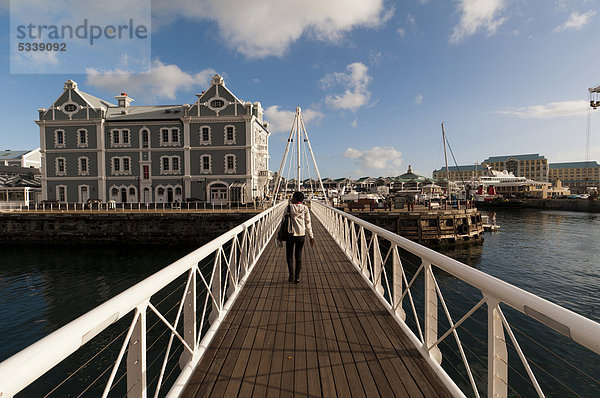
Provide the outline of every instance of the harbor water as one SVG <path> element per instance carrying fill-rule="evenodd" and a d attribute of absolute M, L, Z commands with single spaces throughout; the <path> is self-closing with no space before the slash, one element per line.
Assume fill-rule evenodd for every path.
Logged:
<path fill-rule="evenodd" d="M 193 247 L 133 247 L 29 246 L 3 246 L 0 261 L 0 362 L 5 359 L 190 252 Z M 486 234 L 483 244 L 444 249 L 445 254 L 596 321 L 600 323 L 600 214 L 511 209 L 497 212 L 497 222 L 501 227 L 499 232 Z M 539 334 L 547 348 L 559 354 L 571 348 L 553 337 Z M 574 381 L 584 387 L 578 391 L 583 396 L 594 396 L 600 387 L 587 380 Z M 594 363 L 575 364 L 579 367 L 589 366 L 588 373 L 594 378 L 600 378 L 597 370 L 598 356 L 585 353 Z M 522 333 L 533 335 L 540 333 L 536 325 L 526 325 L 521 328 Z M 440 285 L 460 290 L 457 286 L 440 278 Z M 561 396 L 571 395 L 567 388 L 556 390 Z M 547 367 L 560 367 L 562 363 L 549 361 Z M 469 297 L 467 293 L 464 305 L 468 306 Z M 446 296 L 446 300 L 452 301 L 452 296 Z"/>

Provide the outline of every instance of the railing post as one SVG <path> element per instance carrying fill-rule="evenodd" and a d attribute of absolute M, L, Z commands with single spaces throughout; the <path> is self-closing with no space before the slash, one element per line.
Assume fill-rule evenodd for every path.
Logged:
<path fill-rule="evenodd" d="M 368 257 L 366 240 L 365 236 L 364 229 L 361 225 L 359 234 L 360 236 L 360 268 L 362 273 L 368 278 L 369 274 L 369 271 L 367 265 L 367 255 Z"/>
<path fill-rule="evenodd" d="M 195 350 L 197 336 L 196 327 L 196 271 L 193 267 L 191 270 L 190 283 L 185 295 L 183 311 L 183 336 L 184 340 L 191 348 Z M 182 370 L 188 362 L 192 359 L 193 355 L 189 351 L 184 349 L 180 357 L 179 364 Z"/>
<path fill-rule="evenodd" d="M 437 334 L 438 324 L 438 301 L 434 278 L 431 263 L 427 262 L 424 267 L 425 287 L 424 297 L 425 301 L 424 305 L 425 309 L 425 326 L 425 344 L 432 358 L 440 364 L 442 360 L 442 354 L 438 347 L 432 347 L 436 342 L 438 338 Z"/>
<path fill-rule="evenodd" d="M 248 230 L 244 225 L 244 230 L 242 240 L 240 254 L 240 259 L 241 263 L 239 279 L 244 277 L 248 270 Z"/>
<path fill-rule="evenodd" d="M 506 344 L 502 319 L 500 315 L 501 310 L 499 306 L 499 301 L 493 298 L 487 297 L 488 317 L 488 397 L 507 397 L 508 383 L 508 357 Z"/>
<path fill-rule="evenodd" d="M 232 239 L 232 244 L 230 252 L 229 261 L 229 279 L 228 288 L 226 293 L 229 298 L 235 291 L 239 282 L 238 271 L 237 248 L 237 236 Z"/>
<path fill-rule="evenodd" d="M 402 307 L 402 303 L 403 269 L 401 261 L 399 256 L 398 249 L 397 245 L 394 245 L 392 249 L 393 273 L 393 293 L 392 291 L 393 299 L 392 301 L 394 310 L 397 316 L 404 321 L 406 320 L 406 316 L 405 312 Z"/>
<path fill-rule="evenodd" d="M 372 243 L 373 245 L 373 273 L 374 273 L 373 277 L 373 281 L 376 291 L 383 295 L 384 291 L 384 288 L 382 284 L 382 262 L 381 253 L 379 245 L 378 236 L 374 234 Z"/>
<path fill-rule="evenodd" d="M 221 310 L 221 256 L 222 248 L 219 248 L 216 252 L 216 256 L 213 268 L 212 277 L 211 276 L 212 282 L 211 290 L 213 298 L 212 306 L 212 310 L 209 316 L 209 322 L 212 324 L 215 320 L 219 318 Z"/>
<path fill-rule="evenodd" d="M 127 397 L 137 397 L 146 398 L 146 318 L 147 302 L 138 308 L 139 316 L 135 326 L 128 345 L 127 364 Z"/>

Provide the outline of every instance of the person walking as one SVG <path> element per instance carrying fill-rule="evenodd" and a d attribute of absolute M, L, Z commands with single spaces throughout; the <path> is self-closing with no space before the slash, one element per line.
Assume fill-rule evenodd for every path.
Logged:
<path fill-rule="evenodd" d="M 297 191 L 292 196 L 291 202 L 288 207 L 289 211 L 289 222 L 291 234 L 286 241 L 286 257 L 289 273 L 289 277 L 288 282 L 300 283 L 300 274 L 302 267 L 302 251 L 305 241 L 306 234 L 308 234 L 311 247 L 315 245 L 314 237 L 312 229 L 310 213 L 309 209 L 302 203 L 304 199 L 304 194 Z M 294 256 L 295 258 L 295 270 L 294 267 Z"/>

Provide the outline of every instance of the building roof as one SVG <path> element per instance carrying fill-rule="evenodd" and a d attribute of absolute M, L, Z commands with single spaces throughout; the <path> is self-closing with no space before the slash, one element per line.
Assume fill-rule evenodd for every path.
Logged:
<path fill-rule="evenodd" d="M 521 155 L 510 155 L 498 156 L 488 157 L 490 158 L 484 160 L 484 162 L 504 162 L 511 158 L 513 158 L 516 160 L 530 160 L 545 159 L 545 156 L 537 154 L 523 154 Z"/>
<path fill-rule="evenodd" d="M 419 175 L 418 175 L 412 172 L 412 167 L 413 166 L 409 165 L 407 172 L 397 177 L 398 179 L 409 180 L 415 179 L 420 180 L 426 179 L 424 178 L 426 177 Z"/>
<path fill-rule="evenodd" d="M 448 167 L 448 171 L 451 172 L 458 172 L 456 171 L 465 172 L 475 171 L 482 170 L 486 170 L 485 166 L 477 165 L 471 165 L 449 166 Z M 446 172 L 446 169 L 447 168 L 443 167 L 437 170 L 434 170 L 434 174 L 436 172 Z"/>
<path fill-rule="evenodd" d="M 183 106 L 179 105 L 151 105 L 147 106 L 128 106 L 127 108 L 121 107 L 112 107 L 107 109 L 106 117 L 107 121 L 131 120 L 134 119 L 155 120 L 160 119 L 180 119 L 183 115 Z M 122 114 L 122 110 L 127 113 Z"/>
<path fill-rule="evenodd" d="M 3 150 L 5 151 L 0 151 L 0 160 L 14 160 L 19 159 L 24 155 L 32 151 L 30 150 L 17 150 L 19 151 Z"/>
<path fill-rule="evenodd" d="M 596 161 L 581 161 L 579 162 L 572 162 L 554 163 L 550 163 L 549 166 L 550 169 L 573 168 L 581 168 L 596 167 L 600 167 L 600 163 L 599 165 Z"/>
<path fill-rule="evenodd" d="M 117 106 L 104 100 L 96 97 L 90 94 L 84 92 L 77 89 L 77 93 L 81 95 L 85 100 L 91 104 L 93 108 L 107 109 L 109 107 L 113 107 Z"/>
<path fill-rule="evenodd" d="M 11 165 L 11 166 L 0 165 L 0 175 L 41 175 L 40 169 L 31 167 L 27 168 L 16 166 Z"/>
<path fill-rule="evenodd" d="M 26 177 L 21 175 L 0 176 L 0 188 L 21 187 L 41 188 L 41 175 L 37 174 L 38 175 L 31 175 Z"/>

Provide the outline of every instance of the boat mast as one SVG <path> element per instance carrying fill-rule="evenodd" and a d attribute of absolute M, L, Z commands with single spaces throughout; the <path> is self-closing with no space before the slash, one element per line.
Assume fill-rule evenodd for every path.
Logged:
<path fill-rule="evenodd" d="M 450 194 L 449 177 L 449 171 L 447 158 L 446 143 L 445 132 L 444 128 L 444 124 L 443 121 L 441 125 L 442 129 L 443 140 L 444 154 L 445 160 L 446 174 L 447 184 L 448 194 Z"/>

